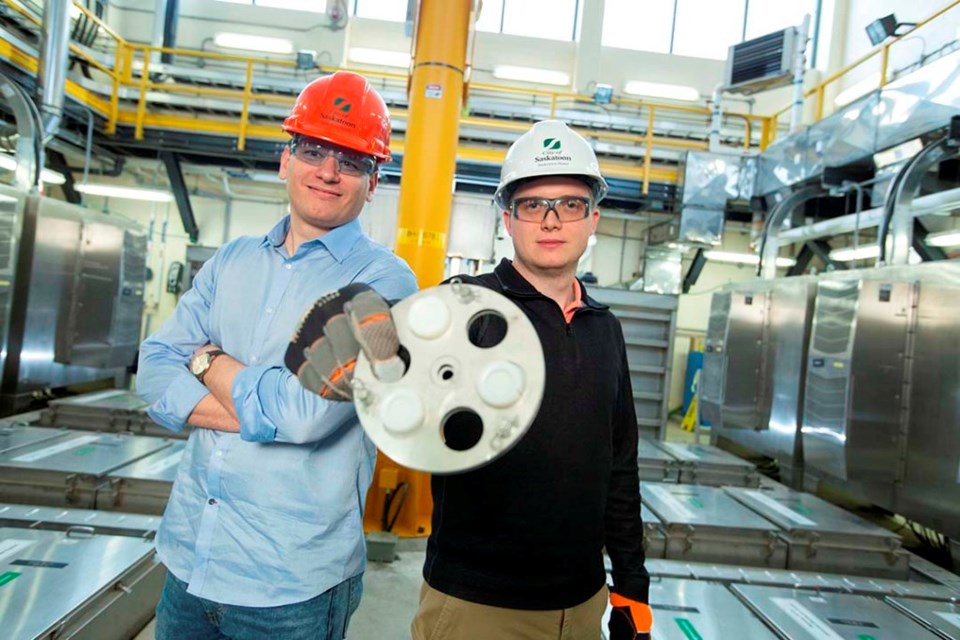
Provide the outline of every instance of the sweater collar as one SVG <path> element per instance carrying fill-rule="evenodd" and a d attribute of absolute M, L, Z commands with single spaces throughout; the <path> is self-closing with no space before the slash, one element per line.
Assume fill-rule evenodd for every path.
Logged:
<path fill-rule="evenodd" d="M 547 297 L 539 291 L 517 271 L 510 260 L 503 258 L 494 271 L 504 292 L 512 295 L 526 297 Z M 582 306 L 596 310 L 607 310 L 608 306 L 600 303 L 591 298 L 582 282 L 576 279 L 581 292 L 582 300 Z"/>

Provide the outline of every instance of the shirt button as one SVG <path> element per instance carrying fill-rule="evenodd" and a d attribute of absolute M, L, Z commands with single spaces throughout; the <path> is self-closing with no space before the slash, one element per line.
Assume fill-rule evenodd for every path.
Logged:
<path fill-rule="evenodd" d="M 208 500 L 208 504 L 211 505 L 216 505 L 218 500 L 211 498 Z"/>
<path fill-rule="evenodd" d="M 251 358 L 251 362 L 257 363 L 256 362 L 258 361 L 258 357 L 254 356 L 252 357 Z"/>
<path fill-rule="evenodd" d="M 292 265 L 288 263 L 284 265 L 287 270 L 288 270 L 292 269 Z"/>
<path fill-rule="evenodd" d="M 266 311 L 267 314 L 271 314 L 273 313 L 273 309 L 271 308 L 267 308 Z"/>
<path fill-rule="evenodd" d="M 217 455 L 218 457 L 222 457 L 223 456 L 223 452 L 221 451 L 217 451 Z"/>

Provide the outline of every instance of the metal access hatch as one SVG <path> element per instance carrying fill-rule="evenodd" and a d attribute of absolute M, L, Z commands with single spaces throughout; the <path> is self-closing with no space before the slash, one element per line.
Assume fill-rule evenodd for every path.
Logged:
<path fill-rule="evenodd" d="M 757 489 L 728 487 L 724 490 L 733 498 L 782 528 L 788 545 L 788 568 L 793 569 L 855 575 L 867 575 L 895 579 L 908 579 L 910 570 L 910 557 L 902 548 L 900 538 L 891 532 L 810 494 L 789 490 L 774 493 Z"/>
<path fill-rule="evenodd" d="M 8 527 L 64 531 L 76 528 L 97 534 L 118 535 L 152 539 L 161 522 L 161 517 L 118 512 L 0 503 L 0 527 Z"/>
<path fill-rule="evenodd" d="M 720 488 L 697 485 L 677 485 L 641 482 L 641 499 L 663 523 L 667 535 L 666 558 L 694 562 L 708 562 L 761 567 L 786 568 L 787 545 L 779 536 L 777 527 L 733 499 Z"/>
<path fill-rule="evenodd" d="M 776 638 L 757 617 L 721 584 L 701 581 L 668 578 L 652 580 L 650 588 L 650 604 L 654 617 L 653 638 L 660 640 L 724 640 L 733 637 L 755 640 L 772 640 Z"/>
<path fill-rule="evenodd" d="M 754 465 L 712 445 L 688 443 L 661 442 L 657 445 L 677 459 L 680 468 L 679 483 L 710 485 L 715 486 L 759 486 L 761 476 Z"/>
<path fill-rule="evenodd" d="M 84 432 L 64 431 L 61 437 L 0 453 L 0 501 L 53 506 L 72 506 L 80 508 L 97 508 L 97 492 L 103 489 L 104 477 L 111 472 L 171 445 L 171 441 L 165 439 L 119 434 L 99 434 Z"/>
<path fill-rule="evenodd" d="M 935 633 L 940 637 L 952 640 L 960 639 L 960 605 L 956 602 L 941 602 L 909 598 L 887 598 L 889 603 Z"/>
<path fill-rule="evenodd" d="M 178 441 L 173 443 L 168 447 L 110 473 L 113 499 L 105 502 L 103 507 L 139 513 L 162 514 L 169 498 L 186 444 Z"/>
<path fill-rule="evenodd" d="M 109 389 L 50 401 L 47 408 L 40 412 L 39 423 L 44 425 L 94 431 L 115 432 L 126 432 L 141 435 L 187 439 L 190 429 L 185 429 L 179 432 L 174 432 L 153 422 L 145 410 L 149 404 L 131 391 L 120 389 Z"/>
<path fill-rule="evenodd" d="M 0 427 L 0 453 L 59 437 L 65 435 L 65 431 L 39 427 L 15 425 Z"/>
<path fill-rule="evenodd" d="M 19 640 L 46 638 L 87 638 L 91 639 L 132 637 L 152 618 L 165 575 L 164 567 L 157 561 L 151 541 L 127 537 L 7 528 L 0 528 L 0 616 L 4 637 Z"/>
<path fill-rule="evenodd" d="M 748 585 L 732 585 L 731 590 L 759 615 L 785 640 L 894 640 L 934 640 L 940 637 L 930 632 L 880 599 L 861 595 L 803 591 L 794 589 Z"/>
<path fill-rule="evenodd" d="M 638 444 L 638 467 L 640 480 L 646 480 L 660 482 L 677 482 L 679 478 L 679 465 L 676 457 L 661 449 L 654 441 L 644 438 L 640 438 Z"/>

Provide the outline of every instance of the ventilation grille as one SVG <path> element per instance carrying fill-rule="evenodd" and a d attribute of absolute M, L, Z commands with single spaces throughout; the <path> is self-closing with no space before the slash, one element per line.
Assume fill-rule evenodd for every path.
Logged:
<path fill-rule="evenodd" d="M 821 282 L 818 288 L 814 326 L 814 350 L 820 354 L 829 355 L 839 355 L 848 353 L 855 324 L 860 281 L 855 280 L 846 282 Z"/>
<path fill-rule="evenodd" d="M 792 78 L 795 55 L 794 49 L 798 30 L 792 27 L 735 45 L 731 47 L 726 69 L 725 88 L 729 90 L 736 89 L 742 92 L 753 92 L 789 82 Z"/>

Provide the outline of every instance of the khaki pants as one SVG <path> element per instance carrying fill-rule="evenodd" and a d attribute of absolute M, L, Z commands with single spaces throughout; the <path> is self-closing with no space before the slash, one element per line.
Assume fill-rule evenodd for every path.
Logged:
<path fill-rule="evenodd" d="M 419 608 L 411 626 L 412 640 L 599 640 L 601 633 L 601 619 L 606 608 L 608 597 L 608 591 L 606 585 L 586 602 L 571 608 L 557 610 L 535 611 L 509 609 L 477 604 L 447 595 L 432 588 L 424 582 L 421 588 Z"/>

